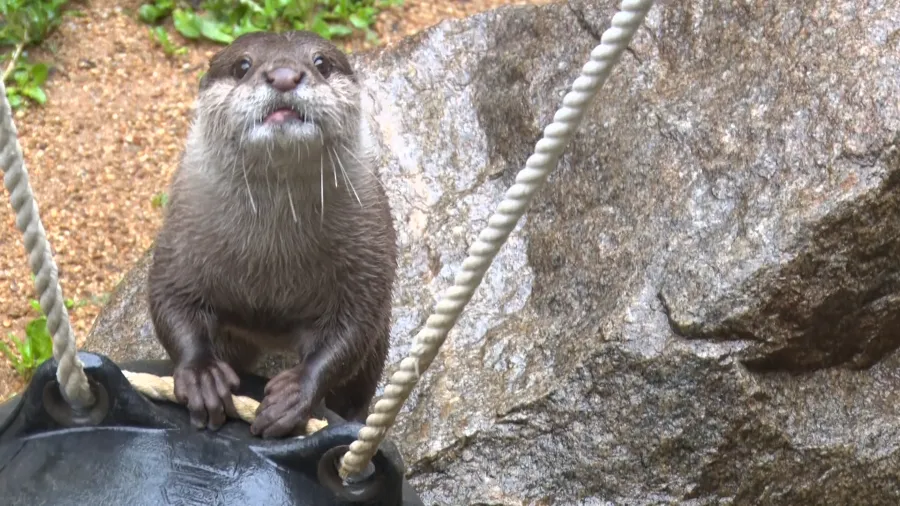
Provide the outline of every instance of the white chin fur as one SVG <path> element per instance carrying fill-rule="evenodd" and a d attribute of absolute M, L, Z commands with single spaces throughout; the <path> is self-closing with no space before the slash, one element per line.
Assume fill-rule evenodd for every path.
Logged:
<path fill-rule="evenodd" d="M 322 137 L 319 127 L 314 124 L 309 122 L 289 121 L 289 122 L 278 124 L 266 124 L 266 123 L 254 125 L 250 130 L 245 141 L 254 144 L 272 144 L 287 145 L 300 143 L 304 144 L 311 143 L 321 143 Z"/>

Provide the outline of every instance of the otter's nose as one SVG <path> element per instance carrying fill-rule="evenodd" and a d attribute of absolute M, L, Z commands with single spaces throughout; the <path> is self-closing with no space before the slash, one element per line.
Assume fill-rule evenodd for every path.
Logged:
<path fill-rule="evenodd" d="M 268 83 L 274 88 L 282 92 L 287 92 L 292 90 L 299 84 L 303 77 L 303 73 L 289 68 L 280 67 L 266 72 L 265 76 Z"/>

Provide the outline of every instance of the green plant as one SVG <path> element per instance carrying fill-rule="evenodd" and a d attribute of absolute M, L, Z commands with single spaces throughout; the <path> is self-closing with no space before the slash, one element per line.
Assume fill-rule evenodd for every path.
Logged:
<path fill-rule="evenodd" d="M 11 81 L 7 82 L 7 78 L 3 78 L 7 88 L 7 97 L 13 110 L 21 107 L 26 98 L 31 100 L 41 105 L 46 103 L 47 98 L 42 86 L 48 77 L 49 69 L 47 65 L 43 63 L 29 63 L 20 59 L 16 61 L 12 71 L 12 77 Z"/>
<path fill-rule="evenodd" d="M 138 13 L 141 20 L 149 24 L 157 24 L 170 17 L 176 30 L 188 39 L 205 39 L 226 45 L 242 34 L 255 31 L 311 30 L 328 39 L 352 35 L 355 30 L 363 31 L 369 39 L 374 40 L 376 35 L 371 28 L 379 11 L 389 7 L 402 5 L 403 0 L 205 0 L 199 5 L 203 13 L 198 12 L 188 3 L 178 0 L 156 0 L 142 5 Z"/>
<path fill-rule="evenodd" d="M 13 109 L 17 109 L 26 103 L 26 98 L 38 104 L 46 103 L 47 97 L 42 87 L 50 71 L 45 63 L 32 63 L 28 61 L 27 47 L 39 44 L 59 25 L 63 16 L 63 10 L 68 0 L 0 0 L 0 47 L 7 48 L 3 58 L 4 70 L 2 76 L 3 83 L 7 86 L 7 96 Z"/>
<path fill-rule="evenodd" d="M 7 336 L 14 345 L 15 350 L 0 340 L 0 350 L 7 358 L 19 375 L 26 381 L 30 380 L 34 372 L 43 362 L 52 357 L 52 337 L 46 325 L 46 317 L 43 313 L 37 300 L 31 300 L 30 305 L 40 316 L 26 323 L 25 338 L 21 339 L 11 333 Z M 81 301 L 77 302 L 68 298 L 65 302 L 66 308 L 70 310 L 86 305 L 89 301 Z"/>
<path fill-rule="evenodd" d="M 161 26 L 156 26 L 150 29 L 150 33 L 168 56 L 179 55 L 185 54 L 187 52 L 187 48 L 183 46 L 176 46 L 170 39 L 167 31 Z"/>
<path fill-rule="evenodd" d="M 159 192 L 151 198 L 151 205 L 155 208 L 161 208 L 166 206 L 168 202 L 168 196 L 166 192 Z"/>

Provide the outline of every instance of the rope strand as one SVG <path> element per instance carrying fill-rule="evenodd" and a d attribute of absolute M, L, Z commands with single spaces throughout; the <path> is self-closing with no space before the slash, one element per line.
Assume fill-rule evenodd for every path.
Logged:
<path fill-rule="evenodd" d="M 416 337 L 410 355 L 401 361 L 399 368 L 392 376 L 382 398 L 376 403 L 363 428 L 341 461 L 340 476 L 345 479 L 364 470 L 393 424 L 404 403 L 421 376 L 430 365 L 462 311 L 473 295 L 494 258 L 525 211 L 532 198 L 542 187 L 580 123 L 588 106 L 607 78 L 653 4 L 653 0 L 623 0 L 621 9 L 612 19 L 611 27 L 603 33 L 600 44 L 594 48 L 581 73 L 563 99 L 563 104 L 544 131 L 544 138 L 537 142 L 534 153 L 530 156 L 495 213 L 470 249 L 454 282 Z"/>
<path fill-rule="evenodd" d="M 0 151 L 0 165 L 4 173 L 4 184 L 10 195 L 10 202 L 16 214 L 16 226 L 22 232 L 26 251 L 32 271 L 35 276 L 35 287 L 39 295 L 40 306 L 47 318 L 47 327 L 52 337 L 53 356 L 58 365 L 56 375 L 63 395 L 69 404 L 77 409 L 91 406 L 94 402 L 94 397 L 83 369 L 83 363 L 78 359 L 76 346 L 58 278 L 57 267 L 52 257 L 46 234 L 38 213 L 38 208 L 29 180 L 6 92 L 5 84 L 0 80 L 0 93 L 3 97 L 0 113 L 0 140 L 2 144 Z"/>

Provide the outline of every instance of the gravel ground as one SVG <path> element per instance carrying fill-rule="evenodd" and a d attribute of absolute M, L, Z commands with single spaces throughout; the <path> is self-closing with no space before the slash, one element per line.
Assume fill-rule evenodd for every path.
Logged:
<path fill-rule="evenodd" d="M 108 293 L 151 244 L 162 214 L 152 203 L 153 196 L 165 188 L 183 145 L 198 77 L 218 45 L 186 42 L 170 29 L 175 41 L 190 48 L 188 54 L 170 59 L 155 44 L 135 14 L 142 0 L 91 0 L 73 2 L 83 16 L 70 16 L 35 54 L 55 67 L 45 88 L 49 98 L 48 105 L 18 112 L 15 119 L 31 182 L 59 270 L 64 295 L 84 304 L 69 313 L 80 346 Z M 0 263 L 0 340 L 11 333 L 23 337 L 25 324 L 35 315 L 28 302 L 35 294 L 21 239 L 6 192 L 2 189 Z M 389 44 L 445 19 L 462 17 L 506 4 L 543 3 L 547 0 L 406 0 L 404 7 L 381 14 L 376 30 L 383 43 Z M 0 401 L 21 390 L 22 382 L 5 358 L 0 358 Z M 366 44 L 351 41 L 346 47 L 358 49 Z"/>

